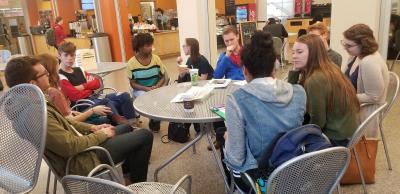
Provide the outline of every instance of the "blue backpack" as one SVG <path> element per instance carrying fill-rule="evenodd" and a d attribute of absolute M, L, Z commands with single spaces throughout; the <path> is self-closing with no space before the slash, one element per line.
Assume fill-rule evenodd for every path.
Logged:
<path fill-rule="evenodd" d="M 267 148 L 258 162 L 259 168 L 266 170 L 270 173 L 276 168 L 283 163 L 295 157 L 303 154 L 328 148 L 332 146 L 329 141 L 323 134 L 319 126 L 313 124 L 309 124 L 291 130 L 285 133 L 278 135 L 275 139 L 271 146 Z"/>

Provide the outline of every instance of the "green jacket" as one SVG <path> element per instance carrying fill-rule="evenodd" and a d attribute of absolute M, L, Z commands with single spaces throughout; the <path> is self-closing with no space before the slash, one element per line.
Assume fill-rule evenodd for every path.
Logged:
<path fill-rule="evenodd" d="M 359 123 L 359 117 L 358 112 L 349 109 L 343 112 L 338 108 L 334 108 L 334 110 L 329 113 L 327 109 L 328 105 L 328 96 L 331 89 L 328 84 L 324 76 L 321 72 L 315 71 L 307 80 L 303 87 L 304 87 L 307 95 L 307 111 L 310 116 L 310 123 L 320 126 L 323 131 L 330 139 L 337 140 L 342 140 L 351 138 L 351 137 L 357 128 Z M 300 73 L 299 71 L 289 71 L 288 82 L 293 84 L 298 83 L 299 79 Z M 334 107 L 338 107 L 340 99 L 336 96 L 334 99 Z"/>
<path fill-rule="evenodd" d="M 46 143 L 45 150 L 45 154 L 50 163 L 53 167 L 58 175 L 62 177 L 65 175 L 65 170 L 67 159 L 71 156 L 80 152 L 89 147 L 98 145 L 107 140 L 107 135 L 102 132 L 91 133 L 89 130 L 92 125 L 67 119 L 63 117 L 54 105 L 47 101 L 47 113 L 48 119 Z M 85 176 L 96 166 L 101 163 L 100 162 L 97 156 L 94 152 L 90 152 L 81 154 L 74 159 L 70 165 L 70 174 L 82 175 Z M 83 135 L 81 137 L 74 131 L 73 127 Z"/>

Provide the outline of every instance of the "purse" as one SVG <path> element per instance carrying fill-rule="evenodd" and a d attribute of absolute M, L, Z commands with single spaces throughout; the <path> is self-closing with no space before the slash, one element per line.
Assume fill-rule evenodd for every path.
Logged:
<path fill-rule="evenodd" d="M 371 184 L 375 183 L 375 175 L 376 167 L 375 167 L 377 151 L 378 141 L 377 139 L 366 139 L 364 135 L 362 138 L 355 146 L 361 166 L 363 172 L 364 178 L 366 184 Z M 353 151 L 352 152 L 351 159 L 347 169 L 341 180 L 341 184 L 358 184 L 362 183 Z"/>
<path fill-rule="evenodd" d="M 168 126 L 168 134 L 161 137 L 161 141 L 164 143 L 169 143 L 169 139 L 170 140 L 181 143 L 185 143 L 189 141 L 190 140 L 190 136 L 189 129 L 185 127 L 183 123 L 178 123 L 170 122 Z M 167 137 L 167 140 L 165 140 L 165 137 Z"/>

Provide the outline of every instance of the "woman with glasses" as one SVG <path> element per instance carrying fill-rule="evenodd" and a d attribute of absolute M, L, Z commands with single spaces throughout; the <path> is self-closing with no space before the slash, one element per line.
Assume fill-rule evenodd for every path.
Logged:
<path fill-rule="evenodd" d="M 293 57 L 294 70 L 289 72 L 288 81 L 293 84 L 298 83 L 304 87 L 307 95 L 307 112 L 309 116 L 309 121 L 304 122 L 318 125 L 331 141 L 332 145 L 346 146 L 351 137 L 359 124 L 358 113 L 360 108 L 356 93 L 349 80 L 342 74 L 340 70 L 329 58 L 324 44 L 319 36 L 312 34 L 308 34 L 298 38 L 294 44 L 292 57 Z"/>
<path fill-rule="evenodd" d="M 351 57 L 348 61 L 348 65 L 342 66 L 342 71 L 351 81 L 357 92 L 357 97 L 360 103 L 370 103 L 375 104 L 361 109 L 361 119 L 364 119 L 377 108 L 378 105 L 385 102 L 387 89 L 389 80 L 389 75 L 387 66 L 385 61 L 379 53 L 378 50 L 378 44 L 375 39 L 372 30 L 366 24 L 355 24 L 343 33 L 344 37 L 342 44 Z M 366 134 L 370 137 L 377 137 L 377 131 L 379 128 L 377 119 L 373 124 L 370 125 L 371 130 Z"/>

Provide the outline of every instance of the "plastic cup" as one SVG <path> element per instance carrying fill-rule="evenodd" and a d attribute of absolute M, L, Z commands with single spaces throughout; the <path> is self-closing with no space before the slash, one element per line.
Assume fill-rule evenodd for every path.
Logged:
<path fill-rule="evenodd" d="M 191 69 L 189 70 L 191 81 L 191 85 L 193 86 L 197 86 L 198 84 L 199 76 L 198 71 L 200 70 L 196 69 Z"/>
<path fill-rule="evenodd" d="M 193 95 L 189 94 L 184 94 L 182 95 L 183 103 L 184 112 L 194 112 L 194 104 L 193 97 L 194 99 Z"/>

